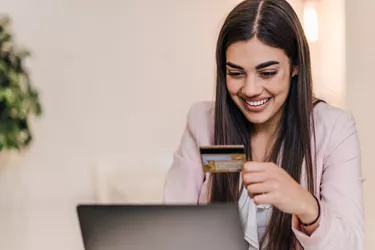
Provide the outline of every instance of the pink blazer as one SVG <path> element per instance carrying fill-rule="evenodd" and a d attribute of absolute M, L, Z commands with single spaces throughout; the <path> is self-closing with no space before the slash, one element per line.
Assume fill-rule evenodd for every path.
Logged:
<path fill-rule="evenodd" d="M 292 230 L 305 250 L 364 250 L 364 218 L 361 163 L 361 154 L 357 131 L 354 119 L 349 113 L 320 102 L 314 109 L 316 136 L 317 159 L 316 176 L 317 198 L 319 196 L 322 208 L 320 225 L 310 237 L 299 230 L 299 225 L 293 220 Z M 178 148 L 174 155 L 174 159 L 166 180 L 164 191 L 164 202 L 168 204 L 207 204 L 207 178 L 204 182 L 204 174 L 202 170 L 198 146 L 203 145 L 212 145 L 214 128 L 214 105 L 210 102 L 201 102 L 193 105 L 190 110 L 187 117 L 187 123 Z M 245 238 L 249 243 L 251 249 L 259 249 L 256 230 L 257 226 L 255 205 L 247 195 L 241 195 L 239 202 L 240 209 L 246 209 L 247 222 L 245 230 Z M 250 199 L 248 207 L 244 208 L 245 201 Z M 305 181 L 301 180 L 302 186 Z"/>

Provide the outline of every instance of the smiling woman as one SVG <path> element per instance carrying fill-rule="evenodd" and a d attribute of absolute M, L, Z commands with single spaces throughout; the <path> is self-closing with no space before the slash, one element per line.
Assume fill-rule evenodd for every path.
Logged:
<path fill-rule="evenodd" d="M 282 49 L 267 46 L 258 39 L 256 38 L 246 41 L 239 41 L 232 44 L 228 47 L 226 54 L 227 78 L 226 77 L 227 87 L 229 92 L 237 106 L 241 109 L 249 121 L 255 124 L 262 124 L 263 127 L 280 119 L 281 109 L 287 98 L 290 84 L 290 74 L 293 77 L 297 75 L 297 67 L 294 67 L 292 73 L 290 63 L 288 58 Z"/>
<path fill-rule="evenodd" d="M 216 61 L 217 73 L 216 100 L 214 104 L 201 103 L 192 106 L 187 119 L 187 125 L 166 181 L 164 199 L 166 203 L 196 203 L 238 202 L 246 239 L 250 249 L 282 250 L 301 249 L 309 250 L 316 249 L 334 250 L 339 249 L 364 249 L 363 204 L 361 162 L 357 131 L 353 117 L 348 113 L 318 100 L 313 97 L 310 55 L 308 43 L 297 15 L 286 1 L 274 0 L 246 0 L 234 8 L 225 20 L 217 41 Z M 198 147 L 207 145 L 244 145 L 247 159 L 240 173 L 203 173 Z"/>

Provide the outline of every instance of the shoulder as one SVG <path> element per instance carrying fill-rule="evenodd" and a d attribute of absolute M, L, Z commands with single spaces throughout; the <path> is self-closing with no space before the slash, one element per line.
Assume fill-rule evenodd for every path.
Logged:
<path fill-rule="evenodd" d="M 355 125 L 355 121 L 353 115 L 349 112 L 339 108 L 330 105 L 326 103 L 320 102 L 322 103 L 317 104 L 314 109 L 314 120 L 316 128 L 316 129 L 325 130 L 332 130 L 339 127 L 344 127 L 350 123 L 351 125 Z"/>
<path fill-rule="evenodd" d="M 195 139 L 198 145 L 207 145 L 212 144 L 213 138 L 214 128 L 215 102 L 203 101 L 201 102 L 197 102 L 192 105 L 189 110 L 187 117 L 187 125 L 190 132 Z"/>
<path fill-rule="evenodd" d="M 350 112 L 344 110 L 330 105 L 325 103 L 320 103 L 315 106 L 314 111 L 314 116 L 315 134 L 317 146 L 319 148 L 318 151 L 324 151 L 324 153 L 322 152 L 325 156 L 329 155 L 334 149 L 344 141 L 351 136 L 357 136 L 357 132 L 355 120 L 353 116 Z M 353 147 L 356 145 L 352 145 Z"/>

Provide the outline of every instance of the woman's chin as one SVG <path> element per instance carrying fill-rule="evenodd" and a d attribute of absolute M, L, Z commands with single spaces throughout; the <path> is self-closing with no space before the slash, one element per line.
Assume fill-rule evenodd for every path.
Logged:
<path fill-rule="evenodd" d="M 248 121 L 258 127 L 260 125 L 264 125 L 264 128 L 270 129 L 269 125 L 270 126 L 273 127 L 272 123 L 273 124 L 277 124 L 281 113 L 273 110 L 274 109 L 268 109 L 258 113 L 248 112 L 248 111 L 244 113 Z"/>
<path fill-rule="evenodd" d="M 271 109 L 267 109 L 260 112 L 250 112 L 247 110 L 244 111 L 245 116 L 249 122 L 255 125 L 259 125 L 268 123 L 268 121 L 272 119 L 273 115 L 271 111 Z"/>
<path fill-rule="evenodd" d="M 255 125 L 259 125 L 267 123 L 267 121 L 268 121 L 270 117 L 266 116 L 267 115 L 257 114 L 252 114 L 250 115 L 245 115 L 248 121 L 253 124 Z"/>

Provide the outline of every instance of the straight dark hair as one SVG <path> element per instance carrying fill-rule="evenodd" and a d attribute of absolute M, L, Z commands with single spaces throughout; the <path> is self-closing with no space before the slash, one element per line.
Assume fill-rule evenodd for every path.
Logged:
<path fill-rule="evenodd" d="M 284 0 L 246 0 L 235 7 L 229 14 L 225 21 L 218 37 L 216 55 L 217 79 L 215 109 L 215 122 L 214 145 L 244 145 L 246 149 L 247 159 L 251 161 L 251 142 L 252 124 L 248 121 L 229 95 L 226 83 L 226 51 L 229 46 L 238 41 L 246 41 L 255 37 L 265 44 L 274 47 L 282 49 L 289 58 L 292 73 L 293 66 L 298 66 L 298 76 L 292 78 L 288 97 L 283 107 L 283 114 L 278 129 L 277 137 L 268 160 L 277 163 L 281 163 L 281 167 L 295 180 L 300 183 L 303 164 L 305 162 L 306 172 L 307 188 L 313 195 L 315 191 L 314 182 L 313 157 L 311 143 L 315 141 L 313 114 L 314 103 L 309 46 L 302 27 L 296 14 L 291 6 Z M 276 208 L 273 208 L 272 215 L 264 236 L 261 241 L 261 246 L 267 236 L 268 241 L 267 250 L 288 250 L 295 249 L 299 243 L 296 239 L 291 229 L 292 215 L 284 213 Z M 238 202 L 240 195 L 240 174 L 211 174 L 209 181 L 209 199 L 211 203 L 224 202 Z"/>

